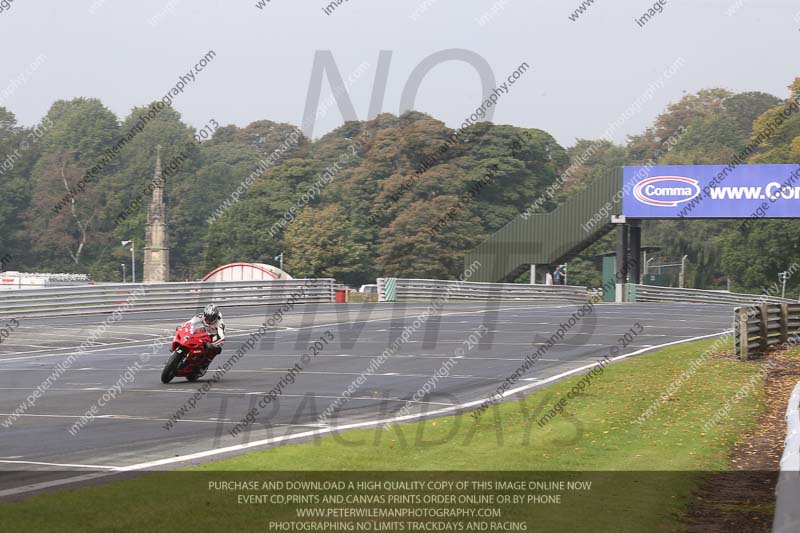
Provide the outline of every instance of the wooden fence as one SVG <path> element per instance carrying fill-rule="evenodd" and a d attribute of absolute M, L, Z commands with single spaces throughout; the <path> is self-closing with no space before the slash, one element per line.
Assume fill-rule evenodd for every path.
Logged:
<path fill-rule="evenodd" d="M 736 354 L 741 360 L 746 360 L 753 356 L 766 351 L 772 346 L 789 343 L 790 339 L 795 339 L 800 333 L 800 304 L 787 304 L 766 304 L 736 308 L 735 312 L 734 333 L 734 339 Z"/>

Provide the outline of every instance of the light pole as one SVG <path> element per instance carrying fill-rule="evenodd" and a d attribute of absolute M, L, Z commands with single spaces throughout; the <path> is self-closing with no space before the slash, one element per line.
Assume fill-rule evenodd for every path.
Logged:
<path fill-rule="evenodd" d="M 679 277 L 679 287 L 681 288 L 685 288 L 685 270 L 686 260 L 688 257 L 688 255 L 684 255 L 681 260 L 681 269 Z"/>
<path fill-rule="evenodd" d="M 126 265 L 123 263 L 121 263 L 122 270 L 123 274 L 123 283 L 126 283 Z"/>
<path fill-rule="evenodd" d="M 785 271 L 778 274 L 779 280 L 782 284 L 782 298 L 786 297 L 785 296 L 785 292 L 786 284 L 788 280 L 790 275 L 790 271 Z"/>
<path fill-rule="evenodd" d="M 121 245 L 124 246 L 130 245 L 131 258 L 132 270 L 132 282 L 130 283 L 135 283 L 135 244 L 133 240 L 124 240 L 126 241 L 121 241 Z"/>
<path fill-rule="evenodd" d="M 645 275 L 649 273 L 649 264 L 650 262 L 655 260 L 657 258 L 653 257 L 648 259 L 647 259 L 644 266 L 644 273 Z"/>
<path fill-rule="evenodd" d="M 279 261 L 279 267 L 282 271 L 283 269 L 284 258 L 284 254 L 282 251 L 279 255 L 274 257 L 274 260 Z"/>

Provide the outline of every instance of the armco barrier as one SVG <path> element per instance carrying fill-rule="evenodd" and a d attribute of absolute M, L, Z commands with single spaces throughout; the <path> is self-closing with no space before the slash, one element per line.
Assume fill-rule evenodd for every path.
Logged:
<path fill-rule="evenodd" d="M 795 533 L 800 531 L 800 481 L 800 383 L 798 383 L 790 398 L 786 414 L 787 428 L 787 434 L 783 456 L 780 465 L 781 470 L 776 490 L 776 505 L 773 526 L 773 533 Z"/>
<path fill-rule="evenodd" d="M 433 300 L 443 298 L 450 300 L 506 300 L 586 302 L 589 294 L 586 287 L 570 286 L 558 286 L 499 283 L 466 282 L 442 280 L 391 278 L 378 278 L 379 301 L 408 301 Z M 394 298 L 391 298 L 393 288 Z"/>
<path fill-rule="evenodd" d="M 115 284 L 0 292 L 0 315 L 19 317 L 90 314 L 114 312 L 124 305 L 131 311 L 144 311 L 182 309 L 195 309 L 212 302 L 222 306 L 251 306 L 275 304 L 281 304 L 304 288 L 304 295 L 297 303 L 325 303 L 334 301 L 334 279 L 273 280 L 238 282 L 194 282 L 138 284 Z"/>
<path fill-rule="evenodd" d="M 797 336 L 800 331 L 800 304 L 768 304 L 740 307 L 735 310 L 734 333 L 734 340 L 736 355 L 743 360 L 747 360 L 752 355 L 765 352 L 772 346 L 787 343 L 791 337 Z"/>
<path fill-rule="evenodd" d="M 757 295 L 733 293 L 726 291 L 719 291 L 695 289 L 663 287 L 635 284 L 628 284 L 628 302 L 668 302 L 691 303 L 711 303 L 741 305 L 760 305 L 766 303 L 797 303 L 796 300 L 774 297 L 769 297 L 765 295 Z"/>

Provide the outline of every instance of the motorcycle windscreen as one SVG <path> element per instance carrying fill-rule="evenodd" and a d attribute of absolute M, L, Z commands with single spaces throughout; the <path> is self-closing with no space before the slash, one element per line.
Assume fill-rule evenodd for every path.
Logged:
<path fill-rule="evenodd" d="M 206 332 L 205 326 L 201 317 L 194 317 L 189 321 L 190 330 L 191 334 L 198 332 Z"/>

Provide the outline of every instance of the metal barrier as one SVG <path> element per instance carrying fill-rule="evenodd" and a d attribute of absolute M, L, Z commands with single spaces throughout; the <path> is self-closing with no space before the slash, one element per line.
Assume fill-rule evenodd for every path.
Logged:
<path fill-rule="evenodd" d="M 787 428 L 787 434 L 783 456 L 780 465 L 781 470 L 776 490 L 776 505 L 773 526 L 773 533 L 786 533 L 800 531 L 800 480 L 800 383 L 798 383 L 790 398 L 786 414 Z"/>
<path fill-rule="evenodd" d="M 12 291 L 0 293 L 0 315 L 23 317 L 104 313 L 120 310 L 144 311 L 199 308 L 210 302 L 223 306 L 252 306 L 268 304 L 283 304 L 293 295 L 301 294 L 297 303 L 325 303 L 334 301 L 334 279 L 296 279 L 292 280 L 273 280 L 238 282 L 202 282 L 135 284 L 118 284 Z"/>
<path fill-rule="evenodd" d="M 402 301 L 443 299 L 454 300 L 506 300 L 586 302 L 589 294 L 586 287 L 517 284 L 509 283 L 491 283 L 422 279 L 386 278 L 378 278 L 379 301 Z"/>
<path fill-rule="evenodd" d="M 800 304 L 783 304 L 766 304 L 736 308 L 734 326 L 734 342 L 736 354 L 741 360 L 747 360 L 752 355 L 764 352 L 774 345 L 788 343 L 790 336 L 796 336 L 800 330 Z"/>
<path fill-rule="evenodd" d="M 668 302 L 691 303 L 711 303 L 741 305 L 760 305 L 766 303 L 797 303 L 797 300 L 759 295 L 733 293 L 726 291 L 719 291 L 695 289 L 664 287 L 635 284 L 628 284 L 628 302 Z"/>

